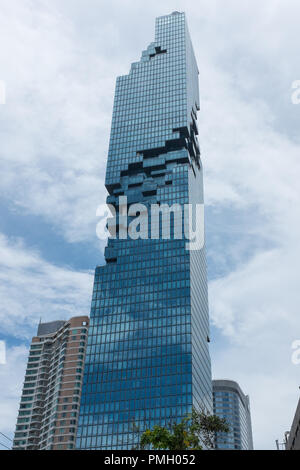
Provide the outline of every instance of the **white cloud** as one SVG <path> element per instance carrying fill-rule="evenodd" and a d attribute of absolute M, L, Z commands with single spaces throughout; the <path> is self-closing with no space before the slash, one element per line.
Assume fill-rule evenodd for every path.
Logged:
<path fill-rule="evenodd" d="M 298 267 L 300 259 L 299 249 L 295 244 L 283 245 L 268 252 L 259 253 L 247 263 L 225 277 L 210 283 L 210 307 L 213 324 L 221 329 L 226 339 L 221 346 L 213 345 L 213 368 L 215 376 L 228 376 L 239 381 L 245 392 L 250 394 L 252 406 L 252 414 L 255 443 L 258 448 L 267 448 L 274 447 L 275 439 L 282 439 L 284 432 L 290 428 L 298 397 L 299 368 L 291 363 L 293 340 L 300 339 L 299 312 L 298 308 L 300 300 Z"/>
<path fill-rule="evenodd" d="M 1 333 L 5 335 L 10 335 L 20 338 L 29 338 L 35 333 L 38 322 L 41 317 L 43 322 L 58 319 L 67 319 L 72 316 L 83 315 L 89 315 L 92 287 L 92 274 L 88 272 L 78 272 L 66 267 L 59 267 L 43 260 L 38 253 L 25 247 L 21 240 L 11 240 L 1 234 L 0 239 L 0 296 L 2 300 L 0 313 Z"/>
<path fill-rule="evenodd" d="M 3 77 L 7 84 L 7 104 L 1 108 L 1 152 L 2 170 L 0 188 L 1 194 L 21 210 L 43 217 L 70 241 L 76 241 L 88 238 L 95 239 L 96 207 L 105 199 L 104 174 L 115 74 L 114 65 L 106 58 L 91 52 L 82 45 L 71 22 L 46 2 L 33 2 L 25 0 L 21 3 L 13 1 L 2 7 L 0 26 L 6 47 L 1 48 L 0 63 L 4 64 Z"/>
<path fill-rule="evenodd" d="M 0 431 L 5 434 L 8 438 L 12 439 L 15 428 L 17 415 L 20 399 L 28 355 L 28 348 L 24 345 L 12 347 L 7 349 L 7 361 L 5 365 L 0 365 L 0 383 L 6 385 L 0 387 Z M 1 442 L 10 448 L 12 443 L 1 436 Z"/>
<path fill-rule="evenodd" d="M 0 287 L 1 309 L 0 315 L 1 337 L 9 339 L 16 338 L 29 340 L 36 332 L 37 327 L 40 317 L 44 322 L 60 319 L 67 319 L 73 316 L 84 315 L 89 315 L 92 288 L 93 274 L 88 272 L 77 272 L 67 267 L 58 267 L 42 259 L 39 253 L 25 246 L 21 239 L 10 239 L 0 234 Z M 28 354 L 28 348 L 24 345 L 6 348 L 6 365 L 0 365 L 0 382 L 5 385 L 0 388 L 0 431 L 12 438 L 15 425 Z M 4 439 L 0 440 L 6 445 L 11 445 Z"/>

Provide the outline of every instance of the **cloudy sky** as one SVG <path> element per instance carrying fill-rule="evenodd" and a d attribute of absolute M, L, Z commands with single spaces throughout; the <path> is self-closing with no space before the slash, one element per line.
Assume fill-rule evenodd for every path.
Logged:
<path fill-rule="evenodd" d="M 6 83 L 6 105 L 0 105 L 0 212 L 0 340 L 6 341 L 7 365 L 0 365 L 0 431 L 12 437 L 30 340 L 41 317 L 44 321 L 89 313 L 94 266 L 103 262 L 103 246 L 96 237 L 96 207 L 105 201 L 104 177 L 116 75 L 128 74 L 131 62 L 139 60 L 141 53 L 154 38 L 154 18 L 177 10 L 186 12 L 200 72 L 201 110 L 199 117 L 200 140 L 205 171 L 206 225 L 212 339 L 213 377 L 237 380 L 244 391 L 250 395 L 255 449 L 272 449 L 290 426 L 299 395 L 300 367 L 291 363 L 292 342 L 300 338 L 300 246 L 299 188 L 300 184 L 300 105 L 291 104 L 292 82 L 300 80 L 299 37 L 300 3 L 296 0 L 226 0 L 145 1 L 138 0 L 0 0 L 0 79 Z"/>

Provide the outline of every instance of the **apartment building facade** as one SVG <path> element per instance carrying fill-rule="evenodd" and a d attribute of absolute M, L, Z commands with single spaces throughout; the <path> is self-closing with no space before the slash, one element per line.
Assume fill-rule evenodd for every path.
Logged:
<path fill-rule="evenodd" d="M 249 396 L 245 395 L 237 382 L 230 380 L 213 380 L 213 392 L 214 414 L 221 418 L 225 418 L 230 430 L 228 433 L 217 433 L 216 438 L 216 449 L 223 450 L 253 450 L 253 446 L 252 429 L 250 407 Z"/>
<path fill-rule="evenodd" d="M 75 448 L 75 438 L 76 434 L 82 383 L 85 354 L 87 341 L 89 322 L 89 316 L 78 316 L 66 321 L 57 321 L 39 324 L 36 337 L 32 337 L 17 421 L 13 445 L 13 450 L 67 450 Z"/>

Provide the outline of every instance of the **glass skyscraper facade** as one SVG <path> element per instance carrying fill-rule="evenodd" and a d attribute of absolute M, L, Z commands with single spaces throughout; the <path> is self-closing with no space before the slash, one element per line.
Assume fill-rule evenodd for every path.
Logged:
<path fill-rule="evenodd" d="M 229 380 L 213 380 L 213 394 L 214 414 L 221 418 L 225 418 L 230 429 L 229 433 L 217 433 L 216 440 L 216 448 L 222 450 L 253 450 L 253 445 L 252 430 L 249 397 L 244 394 L 239 386 L 236 382 Z"/>
<path fill-rule="evenodd" d="M 136 203 L 141 203 L 148 208 L 153 204 L 194 204 L 203 204 L 203 173 L 197 136 L 197 111 L 199 107 L 198 70 L 184 13 L 176 12 L 156 19 L 155 41 L 143 52 L 140 61 L 132 64 L 129 74 L 117 78 L 106 175 L 106 187 L 109 193 L 107 200 L 117 211 L 117 238 L 109 238 L 105 253 L 106 264 L 96 268 L 95 274 L 89 333 L 76 448 L 89 449 L 130 449 L 136 446 L 138 438 L 135 427 L 141 431 L 156 424 L 165 425 L 182 419 L 193 408 L 202 406 L 212 412 L 212 389 L 209 350 L 209 329 L 205 248 L 188 251 L 185 239 L 177 239 L 174 234 L 174 226 L 169 238 L 162 235 L 161 229 L 158 237 L 148 239 L 141 234 L 139 240 L 120 236 L 123 219 L 120 197 L 127 197 L 128 207 Z"/>

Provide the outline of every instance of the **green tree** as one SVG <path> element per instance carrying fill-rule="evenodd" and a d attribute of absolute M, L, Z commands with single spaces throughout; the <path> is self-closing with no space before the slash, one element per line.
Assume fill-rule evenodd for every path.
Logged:
<path fill-rule="evenodd" d="M 227 433 L 229 430 L 226 420 L 210 414 L 203 409 L 199 411 L 193 409 L 191 414 L 184 418 L 178 423 L 169 424 L 169 427 L 154 426 L 152 430 L 147 430 L 141 435 L 139 448 L 144 449 L 150 446 L 154 449 L 183 450 L 192 450 L 213 449 L 215 446 L 215 436 L 217 432 Z"/>

